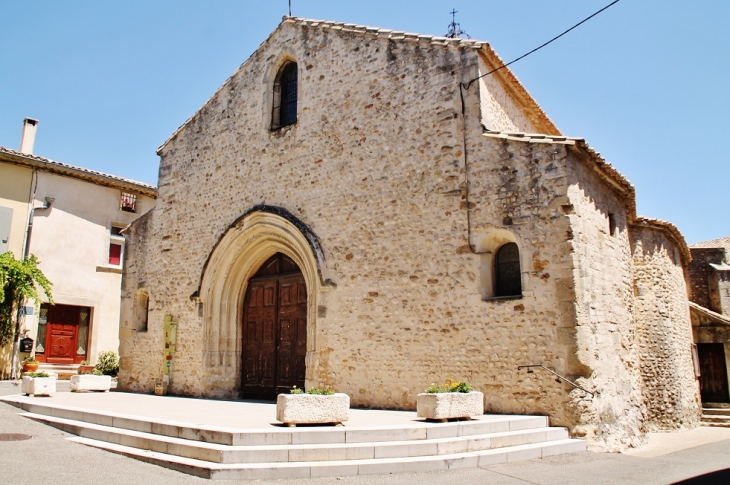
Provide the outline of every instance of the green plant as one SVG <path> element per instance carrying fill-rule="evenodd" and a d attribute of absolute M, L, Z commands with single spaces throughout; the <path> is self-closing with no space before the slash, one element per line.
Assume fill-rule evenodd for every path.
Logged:
<path fill-rule="evenodd" d="M 100 376 L 104 375 L 104 373 L 98 369 L 95 368 L 91 373 L 93 375 Z"/>
<path fill-rule="evenodd" d="M 28 356 L 23 359 L 24 364 L 25 363 L 33 364 L 40 363 L 32 356 Z"/>
<path fill-rule="evenodd" d="M 28 373 L 28 376 L 32 378 L 41 378 L 50 377 L 48 376 L 50 375 L 45 372 L 41 371 L 38 371 L 34 372 Z"/>
<path fill-rule="evenodd" d="M 315 395 L 332 395 L 336 393 L 331 389 L 332 388 L 326 387 L 324 388 L 310 388 L 307 392 L 308 394 Z"/>
<path fill-rule="evenodd" d="M 290 394 L 304 394 L 304 390 L 295 386 L 294 385 L 290 391 Z"/>
<path fill-rule="evenodd" d="M 81 366 L 85 366 L 89 365 L 89 364 L 88 360 L 82 360 L 80 364 Z"/>
<path fill-rule="evenodd" d="M 465 381 L 453 381 L 452 379 L 448 379 L 445 383 L 441 385 L 437 385 L 433 382 L 424 392 L 432 394 L 438 393 L 447 393 L 451 392 L 468 393 L 475 389 Z"/>
<path fill-rule="evenodd" d="M 119 368 L 119 357 L 117 353 L 113 351 L 103 351 L 99 353 L 97 364 L 94 369 L 99 371 L 104 375 L 116 376 L 118 372 Z"/>
<path fill-rule="evenodd" d="M 2 291 L 0 291 L 0 347 L 6 346 L 12 339 L 16 345 L 20 337 L 19 326 L 19 319 L 13 317 L 22 305 L 24 300 L 39 300 L 39 295 L 36 286 L 40 287 L 48 298 L 49 303 L 53 303 L 51 292 L 52 283 L 48 280 L 38 267 L 39 261 L 33 254 L 22 260 L 16 260 L 12 252 L 6 252 L 0 255 L 0 283 L 2 283 Z"/>

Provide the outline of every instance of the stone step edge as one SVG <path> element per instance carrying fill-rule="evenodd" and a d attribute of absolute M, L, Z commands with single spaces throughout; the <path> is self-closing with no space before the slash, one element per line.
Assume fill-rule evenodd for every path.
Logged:
<path fill-rule="evenodd" d="M 492 446 L 491 440 L 500 438 L 519 437 L 544 433 L 547 440 L 553 442 L 556 438 L 549 435 L 562 435 L 560 439 L 567 438 L 568 434 L 567 428 L 559 427 L 548 427 L 456 437 L 438 438 L 419 440 L 343 443 L 266 445 L 253 446 L 225 445 L 175 438 L 72 420 L 29 413 L 20 413 L 20 415 L 58 428 L 64 431 L 84 438 L 141 449 L 135 446 L 105 439 L 78 435 L 74 428 L 81 428 L 108 434 L 118 437 L 126 437 L 168 444 L 172 444 L 192 450 L 204 450 L 218 453 L 217 460 L 200 460 L 215 463 L 224 463 L 224 454 L 233 454 L 237 452 L 258 452 L 339 449 L 390 448 L 437 444 L 447 444 L 486 440 L 490 440 L 489 447 L 472 451 L 505 448 Z M 286 461 L 275 461 L 278 463 L 293 462 L 289 453 Z M 447 454 L 438 452 L 431 456 L 438 456 Z M 187 455 L 177 454 L 176 456 L 193 458 Z M 355 458 L 344 458 L 343 461 L 351 461 Z M 545 439 L 537 438 L 541 442 Z M 528 441 L 533 438 L 528 436 Z"/>
<path fill-rule="evenodd" d="M 462 428 L 453 436 L 464 436 L 470 434 L 462 431 L 471 427 L 475 427 L 488 423 L 509 423 L 510 431 L 538 427 L 546 427 L 550 424 L 548 417 L 539 415 L 499 415 L 505 418 L 486 420 L 479 419 L 442 423 L 423 423 L 400 426 L 345 427 L 327 428 L 301 428 L 279 427 L 246 429 L 217 426 L 195 425 L 186 422 L 160 419 L 154 420 L 145 417 L 112 412 L 101 413 L 82 408 L 52 405 L 45 403 L 28 402 L 24 400 L 11 400 L 12 396 L 0 397 L 0 400 L 32 413 L 56 417 L 64 417 L 35 411 L 28 408 L 37 407 L 45 411 L 49 410 L 57 410 L 63 413 L 77 413 L 95 420 L 87 421 L 80 419 L 76 420 L 102 425 L 101 420 L 108 422 L 108 418 L 120 420 L 124 423 L 141 423 L 152 426 L 156 425 L 164 431 L 168 428 L 178 428 L 208 434 L 207 438 L 216 438 L 210 433 L 217 433 L 223 435 L 222 439 L 218 440 L 213 439 L 209 440 L 224 445 L 233 445 L 237 437 L 272 434 L 291 435 L 291 433 L 325 433 L 342 432 L 352 433 L 365 432 L 370 433 L 378 431 L 436 429 L 441 430 Z M 512 428 L 512 423 L 537 420 L 544 421 L 544 426 L 532 426 Z M 180 437 L 167 433 L 150 431 L 154 434 L 171 437 Z M 135 428 L 115 424 L 114 427 L 132 430 Z M 202 438 L 196 441 L 207 442 Z"/>
<path fill-rule="evenodd" d="M 702 412 L 703 415 L 718 416 L 726 416 L 730 417 L 730 409 L 703 409 Z"/>
<path fill-rule="evenodd" d="M 431 471 L 486 466 L 529 459 L 536 459 L 558 454 L 586 452 L 586 443 L 578 439 L 567 439 L 508 447 L 492 450 L 420 457 L 371 459 L 363 460 L 281 463 L 221 464 L 145 450 L 81 437 L 71 437 L 67 440 L 88 446 L 102 449 L 200 477 L 216 479 L 263 479 L 300 478 L 406 472 Z"/>

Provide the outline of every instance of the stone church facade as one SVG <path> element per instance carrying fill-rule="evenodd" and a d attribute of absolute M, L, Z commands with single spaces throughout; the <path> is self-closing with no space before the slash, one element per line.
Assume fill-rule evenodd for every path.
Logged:
<path fill-rule="evenodd" d="M 433 382 L 465 379 L 484 392 L 487 413 L 544 413 L 599 449 L 617 450 L 643 443 L 645 431 L 695 426 L 700 418 L 699 392 L 692 361 L 692 338 L 684 273 L 690 258 L 684 239 L 672 224 L 637 216 L 633 186 L 581 139 L 564 137 L 507 68 L 477 79 L 503 63 L 485 42 L 418 35 L 353 25 L 285 17 L 279 27 L 200 109 L 160 147 L 159 196 L 155 208 L 128 229 L 120 337 L 121 388 L 149 393 L 164 379 L 171 394 L 222 398 L 267 397 L 290 385 L 328 386 L 350 395 L 353 406 L 413 410 L 417 393 Z M 539 368 L 530 373 L 517 367 L 530 364 L 546 366 L 591 392 L 576 389 Z"/>

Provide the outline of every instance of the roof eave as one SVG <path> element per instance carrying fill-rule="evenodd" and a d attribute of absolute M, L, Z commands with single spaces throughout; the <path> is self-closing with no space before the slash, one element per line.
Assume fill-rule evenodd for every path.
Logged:
<path fill-rule="evenodd" d="M 128 191 L 153 198 L 157 198 L 157 189 L 151 186 L 145 184 L 122 180 L 116 178 L 99 172 L 93 172 L 67 165 L 62 165 L 51 160 L 36 156 L 30 157 L 20 153 L 10 152 L 6 150 L 0 150 L 0 161 L 8 162 L 18 165 L 62 175 L 68 176 L 100 185 Z"/>

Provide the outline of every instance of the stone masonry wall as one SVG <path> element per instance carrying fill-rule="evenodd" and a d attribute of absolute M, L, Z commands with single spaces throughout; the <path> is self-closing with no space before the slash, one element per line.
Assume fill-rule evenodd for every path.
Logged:
<path fill-rule="evenodd" d="M 326 263 L 337 287 L 319 294 L 316 355 L 317 369 L 308 369 L 308 380 L 351 394 L 353 405 L 413 409 L 416 394 L 431 383 L 449 378 L 466 379 L 487 392 L 487 407 L 494 412 L 549 413 L 557 424 L 575 424 L 574 412 L 566 408 L 569 392 L 547 375 L 517 372 L 517 365 L 539 362 L 564 370 L 572 348 L 571 278 L 567 218 L 560 210 L 565 198 L 565 150 L 482 138 L 477 85 L 467 93 L 470 200 L 466 202 L 462 119 L 458 83 L 476 76 L 476 53 L 420 43 L 400 43 L 354 34 L 284 24 L 162 150 L 158 205 L 147 236 L 140 234 L 146 261 L 125 284 L 125 299 L 135 285 L 149 287 L 154 303 L 148 335 L 128 334 L 123 349 L 122 384 L 129 389 L 149 392 L 161 362 L 161 325 L 165 313 L 178 318 L 178 351 L 174 358 L 171 392 L 184 395 L 235 396 L 241 383 L 235 367 L 220 372 L 204 368 L 201 309 L 189 298 L 197 290 L 203 266 L 215 244 L 231 223 L 257 203 L 284 207 L 308 225 L 322 241 Z M 521 249 L 524 290 L 522 299 L 483 301 L 479 291 L 480 256 L 469 250 L 466 207 L 472 208 L 472 244 L 498 227 L 514 232 Z M 276 132 L 268 132 L 264 81 L 279 52 L 287 52 L 298 61 L 300 72 L 300 115 L 297 124 Z M 124 314 L 133 312 L 127 301 Z"/>
<path fill-rule="evenodd" d="M 730 271 L 726 270 L 722 271 L 715 271 L 714 277 L 716 281 L 719 305 L 719 313 L 720 313 L 726 316 L 730 316 Z"/>
<path fill-rule="evenodd" d="M 647 413 L 645 425 L 647 430 L 654 431 L 696 426 L 699 422 L 701 407 L 699 396 L 698 382 L 694 374 L 692 351 L 692 329 L 687 302 L 687 292 L 682 262 L 675 244 L 662 232 L 653 228 L 633 226 L 631 232 L 631 240 L 634 257 L 634 285 L 635 299 L 634 314 L 637 325 L 637 335 L 640 370 L 643 382 L 642 391 Z"/>
<path fill-rule="evenodd" d="M 315 349 L 308 354 L 307 385 L 328 385 L 351 396 L 353 406 L 413 409 L 416 394 L 433 382 L 465 379 L 484 392 L 488 412 L 549 414 L 553 424 L 567 426 L 598 448 L 614 450 L 641 443 L 645 409 L 642 402 L 632 283 L 632 255 L 623 200 L 567 144 L 508 140 L 482 133 L 480 120 L 497 118 L 523 129 L 517 110 L 506 97 L 498 114 L 483 99 L 485 85 L 476 83 L 464 92 L 466 119 L 462 115 L 459 84 L 479 74 L 476 50 L 432 44 L 424 38 L 396 41 L 369 35 L 284 22 L 259 49 L 161 149 L 159 196 L 155 212 L 132 228 L 124 286 L 120 386 L 132 390 L 150 392 L 162 366 L 162 322 L 166 314 L 178 319 L 178 333 L 170 393 L 190 396 L 236 397 L 241 386 L 240 361 L 213 366 L 204 362 L 206 339 L 203 318 L 208 303 L 195 299 L 207 261 L 218 241 L 242 214 L 259 204 L 284 208 L 309 227 L 321 242 L 326 269 L 333 283 L 316 294 Z M 485 242 L 497 236 L 512 239 L 520 249 L 523 297 L 497 300 L 484 292 Z M 297 124 L 270 132 L 269 81 L 282 53 L 299 63 L 299 103 Z M 541 363 L 600 392 L 594 399 L 540 371 L 528 374 L 517 366 Z M 142 287 L 150 292 L 151 308 L 148 333 L 135 332 L 133 294 Z M 609 234 L 608 213 L 616 218 L 617 232 Z M 220 335 L 220 339 L 242 339 L 237 335 Z"/>
<path fill-rule="evenodd" d="M 527 118 L 525 114 L 511 102 L 509 94 L 495 76 L 486 76 L 479 79 L 482 121 L 487 128 L 493 131 L 535 133 L 539 131 Z M 482 59 L 479 59 L 479 76 L 491 71 Z"/>
<path fill-rule="evenodd" d="M 121 289 L 120 348 L 120 385 L 131 390 L 149 392 L 154 390 L 155 379 L 161 378 L 163 340 L 164 298 L 156 299 L 156 291 L 150 291 L 149 286 L 147 266 L 148 262 L 152 263 L 153 259 L 146 254 L 155 248 L 153 244 L 144 244 L 149 241 L 154 241 L 151 231 L 156 211 L 152 210 L 135 221 L 127 230 L 125 236 L 125 261 Z M 141 331 L 137 319 L 137 292 L 142 289 L 147 289 L 150 293 L 147 331 Z M 133 369 L 137 372 L 126 372 Z"/>
<path fill-rule="evenodd" d="M 710 274 L 712 270 L 710 263 L 717 264 L 722 263 L 725 250 L 721 248 L 691 248 L 692 261 L 690 263 L 688 269 L 689 293 L 689 299 L 699 305 L 717 312 L 722 313 L 718 307 L 719 302 L 713 302 L 710 293 Z"/>
<path fill-rule="evenodd" d="M 576 314 L 577 368 L 586 379 L 578 379 L 585 387 L 599 391 L 591 400 L 580 403 L 582 426 L 576 431 L 601 449 L 616 451 L 631 446 L 639 446 L 643 441 L 642 424 L 645 418 L 637 361 L 638 356 L 633 315 L 632 272 L 631 265 L 632 261 L 626 210 L 615 193 L 584 163 L 576 157 L 570 171 L 570 186 L 568 193 L 571 205 L 571 239 L 573 247 Z M 616 224 L 615 232 L 610 234 L 609 213 L 614 217 Z"/>

